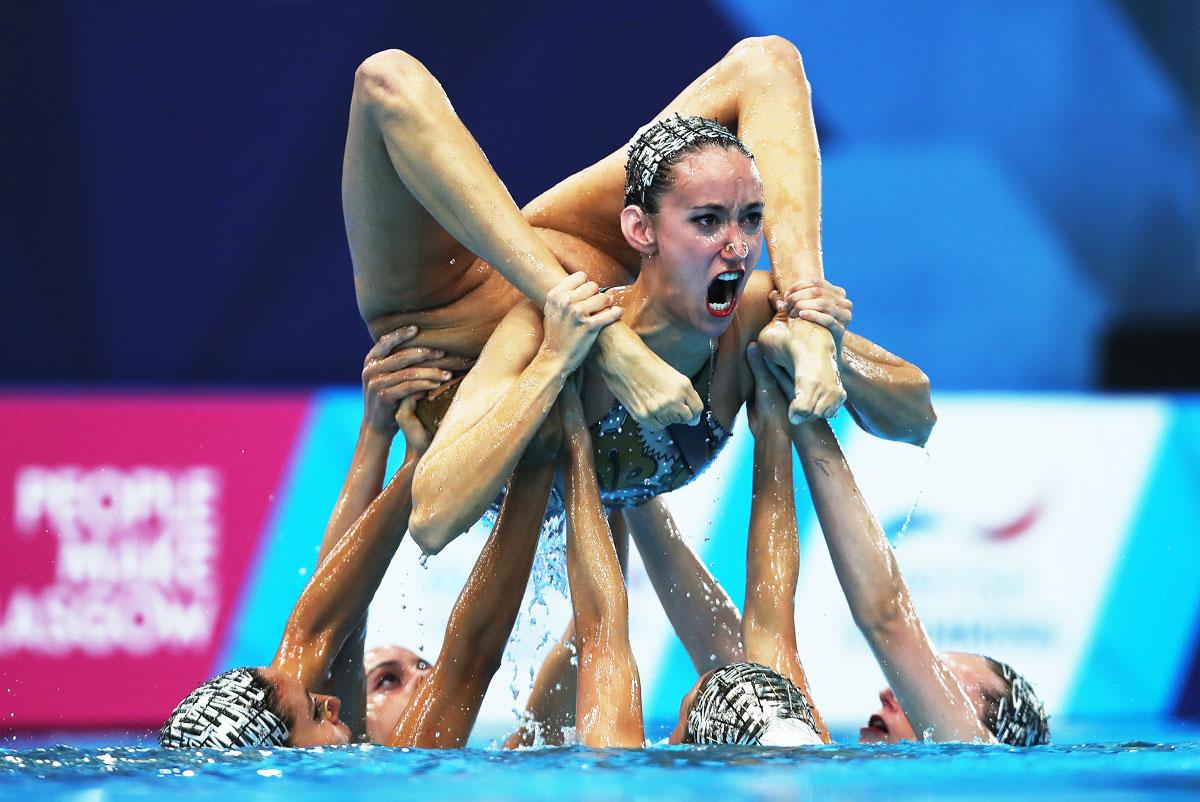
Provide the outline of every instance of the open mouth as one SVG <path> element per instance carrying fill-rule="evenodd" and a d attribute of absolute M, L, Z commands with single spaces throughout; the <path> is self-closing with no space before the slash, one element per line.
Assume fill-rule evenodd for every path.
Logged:
<path fill-rule="evenodd" d="M 722 272 L 708 286 L 706 301 L 709 313 L 716 317 L 725 317 L 732 314 L 736 306 L 737 291 L 740 283 L 745 274 L 745 270 L 739 269 Z"/>
<path fill-rule="evenodd" d="M 859 740 L 863 743 L 873 743 L 884 742 L 888 740 L 889 732 L 887 725 L 879 715 L 872 715 L 869 720 L 867 726 L 861 728 L 859 732 Z"/>

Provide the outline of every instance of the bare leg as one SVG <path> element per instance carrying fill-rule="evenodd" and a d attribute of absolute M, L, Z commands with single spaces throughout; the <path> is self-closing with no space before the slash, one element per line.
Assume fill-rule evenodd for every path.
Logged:
<path fill-rule="evenodd" d="M 375 335 L 402 322 L 442 330 L 441 338 L 418 338 L 419 344 L 441 347 L 458 356 L 474 357 L 502 315 L 516 300 L 514 287 L 542 308 L 547 294 L 567 273 L 521 212 L 448 101 L 439 83 L 415 58 L 394 49 L 369 57 L 356 72 L 344 167 L 343 204 L 360 311 Z M 627 326 L 617 323 L 601 334 L 597 364 L 610 388 L 638 420 L 655 428 L 693 420 L 703 407 L 689 382 L 646 348 Z M 494 268 L 506 282 L 498 282 L 472 255 Z M 438 316 L 435 307 L 454 306 Z M 429 311 L 428 320 L 410 314 Z"/>

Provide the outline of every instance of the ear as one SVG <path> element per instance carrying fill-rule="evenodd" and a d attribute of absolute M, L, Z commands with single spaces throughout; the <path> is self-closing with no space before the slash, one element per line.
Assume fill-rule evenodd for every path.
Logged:
<path fill-rule="evenodd" d="M 622 210 L 621 217 L 621 227 L 624 237 L 631 246 L 644 255 L 651 256 L 658 251 L 656 235 L 650 215 L 637 205 L 629 205 Z"/>

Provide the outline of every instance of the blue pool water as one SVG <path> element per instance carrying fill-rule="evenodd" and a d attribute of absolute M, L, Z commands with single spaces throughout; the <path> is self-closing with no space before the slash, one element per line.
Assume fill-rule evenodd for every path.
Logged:
<path fill-rule="evenodd" d="M 1200 731 L 1170 726 L 1150 733 L 1182 740 L 1083 742 L 1027 750 L 962 745 L 846 746 L 794 749 L 663 747 L 634 751 L 600 751 L 577 748 L 540 749 L 514 753 L 483 749 L 441 752 L 363 746 L 310 750 L 168 751 L 132 746 L 52 746 L 0 749 L 0 798 L 50 800 L 164 799 L 223 796 L 231 800 L 387 799 L 456 800 L 505 799 L 537 800 L 686 799 L 988 800 L 992 799 L 1167 800 L 1200 798 Z"/>

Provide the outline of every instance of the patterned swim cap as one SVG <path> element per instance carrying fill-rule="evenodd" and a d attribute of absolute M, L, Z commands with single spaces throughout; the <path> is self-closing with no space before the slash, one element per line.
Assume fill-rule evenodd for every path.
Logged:
<path fill-rule="evenodd" d="M 256 670 L 244 667 L 229 670 L 208 681 L 189 694 L 174 710 L 159 732 L 160 745 L 169 748 L 230 748 L 286 745 L 290 733 L 287 724 L 266 704 L 272 689 Z"/>
<path fill-rule="evenodd" d="M 789 679 L 763 665 L 745 662 L 727 665 L 712 672 L 701 685 L 687 714 L 687 727 L 684 740 L 688 743 L 787 746 L 822 744 L 812 710 L 806 698 Z"/>
<path fill-rule="evenodd" d="M 635 204 L 646 205 L 648 189 L 653 185 L 663 163 L 669 164 L 679 153 L 700 143 L 712 143 L 735 148 L 747 156 L 751 155 L 743 143 L 728 129 L 716 121 L 694 116 L 685 117 L 677 114 L 649 125 L 634 141 L 630 147 L 626 167 L 625 205 Z"/>
<path fill-rule="evenodd" d="M 999 742 L 1015 746 L 1030 746 L 1050 743 L 1050 732 L 1047 715 L 1041 702 L 1030 683 L 1009 665 L 985 656 L 990 667 L 1004 681 L 1008 692 L 999 696 L 984 691 L 990 705 L 985 722 Z"/>

